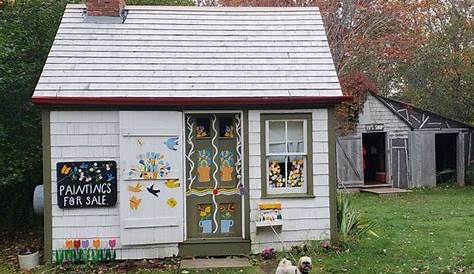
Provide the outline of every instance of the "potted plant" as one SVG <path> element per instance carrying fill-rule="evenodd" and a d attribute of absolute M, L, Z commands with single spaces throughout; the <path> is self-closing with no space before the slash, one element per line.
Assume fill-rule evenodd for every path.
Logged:
<path fill-rule="evenodd" d="M 39 252 L 33 248 L 29 247 L 24 247 L 26 248 L 21 249 L 18 256 L 19 263 L 20 269 L 25 270 L 30 270 L 38 266 L 39 264 Z"/>
<path fill-rule="evenodd" d="M 206 206 L 200 205 L 198 205 L 200 216 L 199 227 L 202 228 L 202 233 L 204 234 L 208 234 L 212 232 L 212 220 L 210 219 L 211 213 L 211 206 L 209 205 L 204 205 Z"/>
<path fill-rule="evenodd" d="M 203 149 L 203 150 L 198 151 L 199 156 L 198 159 L 198 167 L 197 169 L 199 182 L 209 182 L 210 180 L 210 175 L 211 155 L 211 151 L 207 149 Z"/>
<path fill-rule="evenodd" d="M 220 170 L 221 180 L 225 182 L 230 181 L 232 181 L 232 175 L 234 168 L 234 156 L 232 152 L 228 150 L 225 150 L 220 152 Z"/>
<path fill-rule="evenodd" d="M 220 220 L 221 226 L 221 233 L 230 233 L 230 228 L 234 225 L 233 214 L 234 210 L 235 212 L 235 204 L 231 203 L 227 205 L 225 204 L 220 204 L 219 208 L 221 213 L 221 222 Z"/>

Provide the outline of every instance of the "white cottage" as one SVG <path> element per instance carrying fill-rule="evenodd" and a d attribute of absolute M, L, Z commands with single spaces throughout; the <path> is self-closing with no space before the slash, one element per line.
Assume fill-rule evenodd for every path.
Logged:
<path fill-rule="evenodd" d="M 175 255 L 188 256 L 242 254 L 257 252 L 266 247 L 282 248 L 301 244 L 309 240 L 335 238 L 335 179 L 334 106 L 347 98 L 342 95 L 318 8 L 221 8 L 126 6 L 119 0 L 108 1 L 88 0 L 86 5 L 68 5 L 32 100 L 43 108 L 44 179 L 45 191 L 45 255 L 55 260 L 98 260 L 156 258 Z"/>

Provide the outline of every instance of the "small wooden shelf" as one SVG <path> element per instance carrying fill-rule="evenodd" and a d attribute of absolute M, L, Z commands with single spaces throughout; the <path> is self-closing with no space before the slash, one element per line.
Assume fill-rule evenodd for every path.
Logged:
<path fill-rule="evenodd" d="M 266 221 L 257 221 L 256 223 L 256 227 L 267 227 L 274 226 L 272 227 L 281 226 L 283 225 L 283 220 L 279 219 L 280 220 Z"/>

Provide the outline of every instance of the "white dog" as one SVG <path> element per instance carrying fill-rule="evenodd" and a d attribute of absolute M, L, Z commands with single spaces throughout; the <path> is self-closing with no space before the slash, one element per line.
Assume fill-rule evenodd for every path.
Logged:
<path fill-rule="evenodd" d="M 312 268 L 312 263 L 311 258 L 307 257 L 308 256 L 304 256 L 300 258 L 297 266 L 293 266 L 291 262 L 287 259 L 285 258 L 280 261 L 275 274 L 308 274 L 309 272 Z"/>

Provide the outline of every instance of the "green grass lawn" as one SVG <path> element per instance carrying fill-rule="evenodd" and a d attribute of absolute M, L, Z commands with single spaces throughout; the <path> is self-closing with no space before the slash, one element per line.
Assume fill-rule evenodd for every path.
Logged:
<path fill-rule="evenodd" d="M 380 238 L 368 237 L 361 239 L 359 243 L 350 245 L 347 252 L 320 257 L 316 261 L 317 269 L 316 273 L 336 272 L 365 273 L 448 273 L 461 272 L 474 273 L 474 187 L 460 188 L 439 188 L 428 190 L 417 190 L 397 198 L 382 198 L 369 194 L 360 194 L 352 195 L 353 205 L 371 219 L 377 223 L 376 231 Z"/>
<path fill-rule="evenodd" d="M 375 230 L 379 237 L 366 236 L 358 242 L 344 245 L 339 252 L 325 252 L 318 248 L 310 248 L 310 251 L 294 254 L 296 258 L 304 253 L 312 257 L 315 267 L 313 273 L 470 273 L 474 273 L 474 187 L 456 188 L 440 188 L 426 190 L 417 190 L 397 198 L 380 198 L 371 194 L 354 194 L 350 195 L 354 207 L 363 212 L 365 216 L 376 222 Z M 274 273 L 277 261 L 261 262 L 257 261 L 254 267 L 247 269 L 230 270 L 199 271 L 199 273 L 266 273 Z M 10 271 L 4 266 L 0 266 L 0 272 Z M 138 273 L 150 273 L 150 270 L 143 270 Z M 311 243 L 313 247 L 319 243 Z"/>

